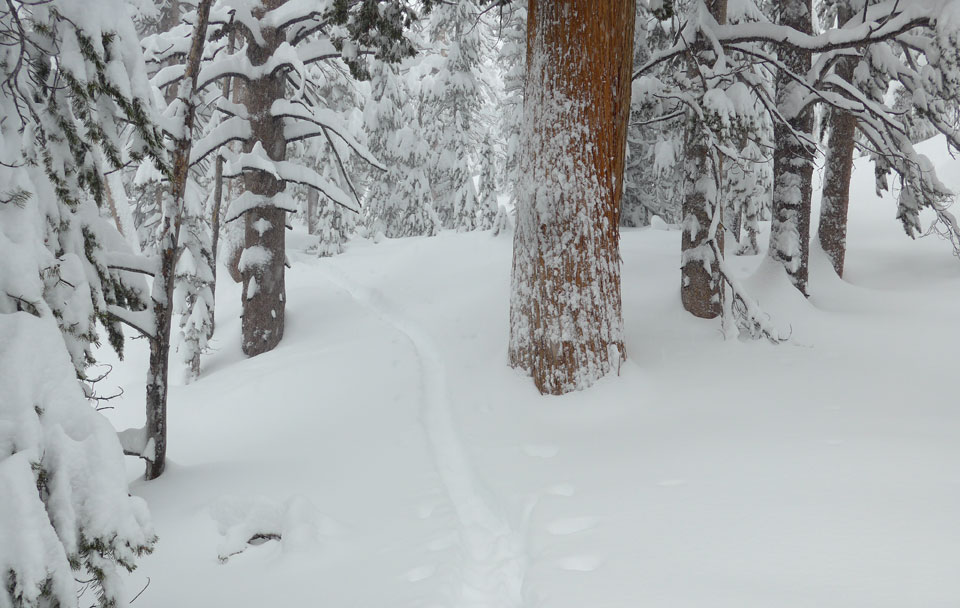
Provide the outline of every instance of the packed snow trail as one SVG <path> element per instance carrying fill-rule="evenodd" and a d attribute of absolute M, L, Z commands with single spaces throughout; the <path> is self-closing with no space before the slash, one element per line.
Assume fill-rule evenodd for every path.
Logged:
<path fill-rule="evenodd" d="M 457 608 L 520 608 L 523 604 L 523 587 L 527 561 L 521 537 L 481 494 L 481 483 L 471 465 L 459 438 L 452 414 L 446 380 L 446 370 L 439 350 L 430 338 L 415 325 L 394 312 L 397 308 L 377 290 L 357 284 L 331 263 L 320 265 L 326 278 L 346 292 L 356 301 L 399 332 L 410 342 L 419 359 L 423 397 L 421 418 L 443 486 L 453 506 L 460 524 L 459 537 L 463 556 L 462 577 Z"/>

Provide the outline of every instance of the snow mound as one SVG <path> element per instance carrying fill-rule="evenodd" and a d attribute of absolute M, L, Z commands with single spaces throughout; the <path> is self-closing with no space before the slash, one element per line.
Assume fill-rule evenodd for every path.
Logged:
<path fill-rule="evenodd" d="M 318 546 L 321 537 L 338 536 L 342 531 L 342 526 L 332 519 L 320 513 L 306 497 L 295 496 L 281 503 L 262 497 L 242 497 L 224 496 L 210 507 L 210 515 L 217 523 L 219 532 L 223 537 L 218 547 L 218 559 L 224 564 L 231 557 L 243 552 L 250 546 L 273 540 L 279 541 L 284 551 L 308 551 Z"/>

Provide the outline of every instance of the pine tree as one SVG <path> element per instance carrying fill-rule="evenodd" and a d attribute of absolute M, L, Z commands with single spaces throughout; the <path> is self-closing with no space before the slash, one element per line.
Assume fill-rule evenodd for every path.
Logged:
<path fill-rule="evenodd" d="M 526 64 L 527 9 L 524 2 L 514 2 L 502 7 L 501 18 L 502 28 L 501 32 L 502 42 L 497 63 L 502 67 L 502 75 L 503 89 L 499 109 L 501 138 L 504 143 L 504 184 L 510 196 L 510 205 L 515 206 L 518 187 L 520 180 L 519 170 L 520 164 L 521 137 L 523 122 L 523 90 L 525 78 Z M 503 224 L 507 219 L 505 210 L 499 210 L 495 225 Z"/>
<path fill-rule="evenodd" d="M 372 66 L 371 93 L 364 109 L 364 119 L 370 134 L 370 149 L 385 166 L 386 170 L 373 170 L 365 197 L 364 222 L 371 236 L 382 234 L 389 238 L 423 235 L 432 236 L 439 230 L 439 219 L 433 209 L 425 166 L 428 153 L 425 141 L 421 138 L 416 110 L 411 102 L 409 88 L 401 76 L 397 65 L 377 61 Z"/>
<path fill-rule="evenodd" d="M 436 71 L 431 74 L 430 85 L 424 89 L 425 116 L 422 124 L 426 128 L 425 137 L 433 152 L 430 161 L 430 180 L 434 198 L 434 207 L 444 227 L 468 231 L 476 228 L 479 209 L 473 175 L 472 153 L 478 142 L 477 121 L 481 105 L 481 86 L 478 74 L 480 63 L 480 31 L 477 25 L 479 9 L 473 0 L 462 0 L 455 3 L 441 4 L 433 10 L 429 28 L 439 54 Z"/>
<path fill-rule="evenodd" d="M 499 211 L 499 204 L 497 172 L 497 153 L 491 138 L 488 134 L 484 136 L 480 154 L 480 187 L 478 197 L 478 212 L 477 227 L 482 230 L 488 230 L 493 228 Z"/>
<path fill-rule="evenodd" d="M 139 50 L 128 43 L 137 37 L 125 1 L 109 0 L 92 5 L 64 0 L 11 0 L 0 7 L 0 256 L 0 437 L 0 571 L 0 605 L 32 608 L 79 605 L 77 578 L 90 581 L 96 607 L 109 608 L 122 602 L 122 570 L 133 570 L 139 557 L 152 549 L 155 539 L 143 501 L 129 496 L 121 447 L 113 428 L 87 402 L 79 384 L 93 360 L 91 345 L 98 341 L 97 322 L 105 328 L 110 344 L 122 355 L 123 336 L 116 317 L 135 317 L 146 301 L 146 285 L 137 279 L 143 270 L 114 223 L 100 216 L 108 187 L 102 171 L 151 155 L 160 163 L 163 148 L 149 107 L 149 91 Z"/>

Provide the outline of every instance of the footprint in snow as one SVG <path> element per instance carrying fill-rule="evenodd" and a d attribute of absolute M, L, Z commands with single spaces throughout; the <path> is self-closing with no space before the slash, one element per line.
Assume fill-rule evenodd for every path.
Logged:
<path fill-rule="evenodd" d="M 598 518 L 590 516 L 584 516 L 580 517 L 573 517 L 557 519 L 551 522 L 546 525 L 547 530 L 550 534 L 557 535 L 569 535 L 588 530 L 594 528 L 599 522 Z"/>
<path fill-rule="evenodd" d="M 557 496 L 569 497 L 573 496 L 576 492 L 575 486 L 568 483 L 560 483 L 547 488 L 546 493 Z"/>
<path fill-rule="evenodd" d="M 427 546 L 428 550 L 433 551 L 442 551 L 448 549 L 457 545 L 459 541 L 459 537 L 455 532 L 447 535 L 437 538 L 429 542 Z"/>
<path fill-rule="evenodd" d="M 405 573 L 404 577 L 408 582 L 415 583 L 429 578 L 433 576 L 437 569 L 435 565 L 424 565 L 412 569 Z"/>
<path fill-rule="evenodd" d="M 547 459 L 555 457 L 559 452 L 559 447 L 548 445 L 525 445 L 522 450 L 529 456 L 537 458 Z"/>
<path fill-rule="evenodd" d="M 600 557 L 592 555 L 583 555 L 579 556 L 572 556 L 559 560 L 558 564 L 561 569 L 569 571 L 589 572 L 595 570 L 601 565 L 602 561 Z"/>

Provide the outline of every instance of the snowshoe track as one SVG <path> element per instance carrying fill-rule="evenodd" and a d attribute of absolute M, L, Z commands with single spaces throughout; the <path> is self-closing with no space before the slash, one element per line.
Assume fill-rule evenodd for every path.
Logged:
<path fill-rule="evenodd" d="M 324 264 L 325 277 L 346 292 L 358 303 L 392 327 L 410 342 L 419 360 L 422 394 L 421 419 L 444 490 L 454 508 L 459 524 L 458 536 L 463 560 L 457 608 L 521 608 L 523 604 L 523 587 L 527 561 L 521 537 L 481 492 L 482 485 L 461 443 L 453 416 L 446 379 L 446 369 L 440 352 L 431 339 L 416 325 L 396 312 L 397 308 L 381 292 L 357 283 L 331 264 Z"/>

